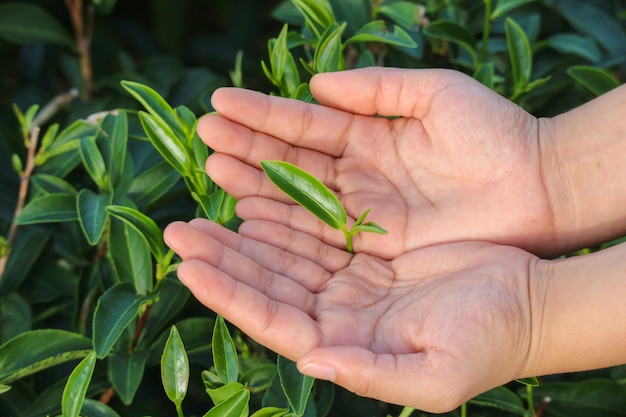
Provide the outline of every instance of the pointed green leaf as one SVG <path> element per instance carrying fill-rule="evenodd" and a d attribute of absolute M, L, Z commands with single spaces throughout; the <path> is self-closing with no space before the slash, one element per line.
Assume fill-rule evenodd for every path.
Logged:
<path fill-rule="evenodd" d="M 379 42 L 403 47 L 410 48 L 415 48 L 417 45 L 407 32 L 395 24 L 390 31 L 385 22 L 381 20 L 369 22 L 344 43 L 346 44 L 356 42 Z"/>
<path fill-rule="evenodd" d="M 418 20 L 420 15 L 419 4 L 407 1 L 397 1 L 390 3 L 383 3 L 375 9 L 375 13 L 379 13 L 384 15 L 392 20 L 399 25 L 407 29 L 413 29 L 417 28 L 420 22 Z"/>
<path fill-rule="evenodd" d="M 301 374 L 298 370 L 294 362 L 279 355 L 277 363 L 281 386 L 288 401 L 294 412 L 299 416 L 304 414 L 315 380 L 314 378 Z"/>
<path fill-rule="evenodd" d="M 347 215 L 343 206 L 334 194 L 320 181 L 308 173 L 289 163 L 281 161 L 262 161 L 261 166 L 270 180 L 280 189 L 303 207 L 308 210 L 329 226 L 336 229 L 342 230 L 346 230 Z"/>
<path fill-rule="evenodd" d="M 594 41 L 590 37 L 581 35 L 576 33 L 558 33 L 548 38 L 547 41 L 548 45 L 552 48 L 563 54 L 572 54 L 584 58 L 593 63 L 599 62 L 602 58 L 603 55 L 600 49 Z"/>
<path fill-rule="evenodd" d="M 14 1 L 0 5 L 0 38 L 12 43 L 19 44 L 42 43 L 54 44 L 65 47 L 73 48 L 75 44 L 73 39 L 67 30 L 54 16 L 44 9 L 40 7 L 30 3 Z"/>
<path fill-rule="evenodd" d="M 476 397 L 469 401 L 472 404 L 478 405 L 482 407 L 486 407 L 493 408 L 515 414 L 524 417 L 526 413 L 523 403 L 519 396 L 518 396 L 507 388 L 502 386 L 486 392 Z"/>
<path fill-rule="evenodd" d="M 619 80 L 611 73 L 605 70 L 599 68 L 588 66 L 573 66 L 567 69 L 567 74 L 573 78 L 596 95 L 601 95 L 619 86 L 620 84 Z"/>
<path fill-rule="evenodd" d="M 244 388 L 242 388 L 234 395 L 222 402 L 218 404 L 203 416 L 205 417 L 247 417 L 249 414 L 249 408 L 250 392 Z"/>
<path fill-rule="evenodd" d="M 214 325 L 212 340 L 213 360 L 216 372 L 222 383 L 225 384 L 238 381 L 238 357 L 235 344 L 222 316 L 218 316 Z"/>
<path fill-rule="evenodd" d="M 31 200 L 24 208 L 18 217 L 17 222 L 20 225 L 56 222 L 64 222 L 77 220 L 78 217 L 76 209 L 76 195 L 55 193 L 42 196 Z"/>
<path fill-rule="evenodd" d="M 491 89 L 495 88 L 494 87 L 494 83 L 495 73 L 493 62 L 489 62 L 479 66 L 473 75 L 474 79 L 480 82 L 484 85 Z"/>
<path fill-rule="evenodd" d="M 2 394 L 10 390 L 12 386 L 0 384 L 0 394 Z"/>
<path fill-rule="evenodd" d="M 292 2 L 298 9 L 305 19 L 306 25 L 316 37 L 319 37 L 322 31 L 335 23 L 335 18 L 333 14 L 332 9 L 328 0 L 292 0 Z"/>
<path fill-rule="evenodd" d="M 16 292 L 12 292 L 5 296 L 0 296 L 0 324 L 0 344 L 10 339 L 30 330 L 32 325 L 32 311 L 29 303 L 21 295 Z M 4 239 L 0 237 L 0 240 Z"/>
<path fill-rule="evenodd" d="M 164 243 L 161 230 L 152 219 L 134 208 L 117 205 L 111 205 L 106 208 L 107 212 L 119 219 L 125 222 L 132 227 L 144 237 L 148 243 L 151 251 L 157 262 L 161 263 L 165 255 Z"/>
<path fill-rule="evenodd" d="M 63 417 L 79 417 L 80 413 L 91 378 L 95 367 L 96 359 L 95 352 L 92 352 L 76 366 L 70 375 L 63 392 L 62 401 L 62 411 Z"/>
<path fill-rule="evenodd" d="M 148 207 L 160 198 L 165 195 L 180 181 L 181 177 L 179 173 L 175 170 L 166 162 L 163 161 L 142 172 L 139 176 L 135 177 L 128 190 L 128 195 L 140 209 Z"/>
<path fill-rule="evenodd" d="M 529 41 L 523 29 L 512 18 L 507 18 L 505 24 L 505 28 L 507 44 L 511 65 L 513 81 L 516 87 L 521 87 L 526 85 L 530 79 L 532 67 L 532 53 Z"/>
<path fill-rule="evenodd" d="M 31 177 L 32 185 L 42 192 L 46 194 L 54 194 L 54 193 L 75 195 L 78 193 L 75 187 L 65 180 L 57 176 L 46 174 L 36 174 Z"/>
<path fill-rule="evenodd" d="M 423 33 L 427 36 L 448 41 L 457 44 L 466 50 L 476 62 L 476 40 L 473 34 L 466 28 L 450 21 L 437 21 L 430 24 L 423 28 Z"/>
<path fill-rule="evenodd" d="M 86 170 L 96 185 L 101 189 L 107 189 L 107 171 L 104 159 L 100 151 L 97 146 L 94 138 L 84 138 L 80 140 L 80 146 L 79 148 L 82 161 Z"/>
<path fill-rule="evenodd" d="M 147 136 L 157 150 L 169 164 L 173 166 L 182 175 L 186 176 L 190 175 L 189 156 L 182 141 L 175 135 L 170 126 L 158 121 L 154 116 L 140 111 L 139 118 Z"/>
<path fill-rule="evenodd" d="M 280 408 L 274 407 L 265 407 L 252 414 L 251 417 L 284 417 L 290 411 L 287 409 Z"/>
<path fill-rule="evenodd" d="M 145 85 L 136 82 L 126 81 L 122 81 L 121 85 L 127 91 L 144 106 L 144 107 L 153 117 L 155 121 L 159 120 L 158 124 L 168 126 L 174 136 L 178 141 L 182 141 L 186 136 L 185 130 L 182 125 L 184 124 L 174 109 L 153 89 Z"/>
<path fill-rule="evenodd" d="M 149 357 L 150 350 L 135 350 L 131 352 L 125 350 L 121 350 L 108 357 L 108 374 L 116 393 L 125 405 L 129 405 L 132 403 L 143 377 L 146 363 Z"/>
<path fill-rule="evenodd" d="M 164 389 L 169 399 L 178 406 L 182 403 L 187 391 L 189 376 L 189 364 L 184 345 L 175 326 L 172 326 L 163 353 L 161 361 L 161 375 Z"/>
<path fill-rule="evenodd" d="M 82 189 L 78 194 L 76 201 L 77 205 L 78 220 L 81 228 L 89 244 L 93 246 L 98 244 L 103 234 L 105 228 L 107 217 L 106 207 L 109 205 L 112 198 L 112 194 L 97 194 L 88 189 Z"/>
<path fill-rule="evenodd" d="M 112 215 L 111 222 L 111 227 L 109 235 L 109 259 L 114 266 L 117 276 L 121 282 L 133 283 L 138 294 L 148 294 L 152 289 L 154 284 L 153 263 L 149 244 L 144 236 L 126 222 Z"/>
<path fill-rule="evenodd" d="M 532 2 L 536 0 L 498 0 L 495 8 L 491 14 L 491 19 L 494 20 L 519 7 L 525 4 Z"/>
<path fill-rule="evenodd" d="M 99 359 L 107 356 L 127 326 L 130 325 L 137 316 L 141 305 L 145 298 L 137 294 L 133 287 L 126 283 L 122 283 L 109 288 L 98 300 L 95 310 L 93 320 L 93 347 Z"/>
<path fill-rule="evenodd" d="M 111 188 L 116 187 L 124 176 L 124 170 L 127 150 L 128 136 L 128 127 L 127 112 L 121 111 L 116 115 L 107 115 L 101 124 L 101 129 L 106 135 L 111 148 L 109 158 L 107 165 L 108 169 L 107 173 Z"/>
<path fill-rule="evenodd" d="M 189 291 L 178 279 L 166 278 L 161 282 L 156 295 L 159 301 L 153 304 L 144 328 L 145 332 L 145 337 L 148 341 L 154 339 L 165 326 L 170 324 L 174 320 L 176 316 L 186 305 L 186 303 L 190 296 Z"/>
<path fill-rule="evenodd" d="M 539 380 L 535 377 L 529 377 L 531 378 L 526 378 L 516 379 L 516 382 L 528 386 L 536 387 L 540 385 L 539 382 Z"/>
<path fill-rule="evenodd" d="M 81 416 L 86 417 L 120 417 L 119 414 L 106 404 L 105 404 L 100 401 L 89 399 L 85 399 L 83 406 L 81 410 Z"/>
<path fill-rule="evenodd" d="M 389 232 L 377 224 L 373 222 L 367 222 L 362 224 L 355 226 L 351 229 L 354 232 L 367 232 L 379 234 L 386 234 Z"/>
<path fill-rule="evenodd" d="M 317 48 L 315 52 L 314 61 L 314 70 L 319 73 L 336 71 L 345 69 L 345 65 L 343 61 L 343 54 L 342 35 L 347 25 L 348 24 L 344 23 L 340 25 L 334 24 L 327 29 L 319 40 Z"/>
<path fill-rule="evenodd" d="M 220 386 L 216 388 L 209 388 L 206 390 L 211 399 L 212 402 L 217 405 L 218 404 L 225 401 L 234 395 L 240 392 L 239 391 L 248 389 L 240 382 L 232 382 Z"/>
<path fill-rule="evenodd" d="M 62 330 L 52 329 L 42 329 L 22 333 L 0 346 L 0 383 L 6 384 L 23 377 L 67 361 L 83 358 L 91 352 L 91 340 L 78 334 Z"/>

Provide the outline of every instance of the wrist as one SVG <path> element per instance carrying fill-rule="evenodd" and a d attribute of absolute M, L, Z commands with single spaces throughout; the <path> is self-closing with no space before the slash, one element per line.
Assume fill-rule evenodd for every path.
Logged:
<path fill-rule="evenodd" d="M 626 363 L 626 312 L 623 301 L 626 297 L 626 281 L 623 276 L 626 265 L 626 243 L 593 254 L 551 261 L 539 261 L 530 275 L 531 337 L 528 359 L 522 377 L 597 369 Z"/>

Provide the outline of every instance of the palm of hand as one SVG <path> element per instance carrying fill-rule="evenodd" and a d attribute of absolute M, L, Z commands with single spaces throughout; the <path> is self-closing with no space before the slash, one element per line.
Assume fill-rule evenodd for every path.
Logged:
<path fill-rule="evenodd" d="M 393 402 L 440 408 L 467 399 L 491 387 L 482 385 L 503 383 L 519 375 L 528 352 L 530 336 L 527 276 L 529 265 L 536 258 L 518 249 L 481 243 L 465 243 L 436 246 L 407 253 L 387 262 L 362 253 L 353 257 L 306 235 L 266 222 L 247 222 L 250 234 L 271 232 L 271 245 L 238 235 L 207 222 L 195 221 L 190 225 L 174 224 L 166 232 L 167 243 L 187 261 L 180 266 L 179 275 L 199 300 L 261 343 L 306 367 L 308 363 L 322 361 L 334 363 L 337 371 L 335 382 L 360 394 Z M 283 250 L 290 241 L 289 252 Z"/>
<path fill-rule="evenodd" d="M 261 96 L 247 97 L 251 93 L 231 92 L 246 95 L 246 100 L 240 97 L 236 109 L 230 101 L 237 98 L 222 94 L 216 100 L 221 112 L 248 128 L 212 118 L 198 130 L 209 145 L 219 152 L 208 161 L 207 169 L 215 181 L 240 200 L 238 214 L 245 219 L 264 219 L 282 223 L 321 238 L 339 248 L 343 243 L 342 234 L 330 232 L 300 207 L 291 204 L 257 170 L 241 169 L 241 162 L 256 167 L 261 159 L 286 159 L 312 173 L 336 191 L 349 214 L 355 217 L 368 208 L 374 208 L 369 218 L 391 232 L 385 237 L 362 234 L 355 239 L 355 251 L 390 259 L 408 250 L 439 243 L 471 239 L 488 240 L 532 249 L 535 242 L 551 231 L 549 206 L 541 177 L 536 120 L 519 108 L 467 77 L 452 72 L 438 72 L 430 78 L 430 91 L 422 93 L 418 81 L 413 87 L 406 82 L 372 81 L 359 93 L 336 96 L 328 86 L 317 86 L 318 97 L 328 108 Z M 391 117 L 397 112 L 404 117 L 392 119 L 368 116 L 373 113 Z"/>

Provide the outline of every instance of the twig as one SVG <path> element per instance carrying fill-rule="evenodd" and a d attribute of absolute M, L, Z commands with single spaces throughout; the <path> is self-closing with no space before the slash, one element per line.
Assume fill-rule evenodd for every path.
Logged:
<path fill-rule="evenodd" d="M 32 121 L 31 128 L 34 126 L 40 127 L 51 119 L 60 109 L 69 104 L 78 96 L 78 91 L 75 87 L 65 92 L 59 94 L 47 103 L 37 114 Z"/>
<path fill-rule="evenodd" d="M 7 238 L 7 245 L 9 249 L 5 255 L 0 258 L 0 283 L 1 283 L 11 250 L 11 247 L 15 238 L 17 230 L 17 219 L 21 212 L 25 204 L 31 175 L 35 167 L 35 155 L 38 144 L 40 130 L 38 126 L 33 126 L 30 132 L 30 140 L 27 155 L 26 165 L 20 181 L 20 185 L 18 195 L 18 199 L 14 213 L 13 219 L 11 224 Z"/>
<path fill-rule="evenodd" d="M 95 10 L 92 4 L 87 8 L 88 14 L 85 19 L 82 0 L 65 0 L 73 25 L 80 59 L 80 68 L 84 86 L 82 93 L 82 98 L 89 101 L 93 88 L 93 76 L 90 52 L 93 24 L 94 12 Z"/>

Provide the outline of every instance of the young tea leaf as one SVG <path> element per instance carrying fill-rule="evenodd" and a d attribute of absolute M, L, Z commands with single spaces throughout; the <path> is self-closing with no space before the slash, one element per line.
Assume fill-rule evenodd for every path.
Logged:
<path fill-rule="evenodd" d="M 62 401 L 62 415 L 65 417 L 79 417 L 80 413 L 91 378 L 95 367 L 96 357 L 95 352 L 92 352 L 77 365 L 70 375 L 63 392 Z"/>
<path fill-rule="evenodd" d="M 172 326 L 163 353 L 161 360 L 161 373 L 163 385 L 168 398 L 179 407 L 186 395 L 189 379 L 189 364 L 184 345 L 180 337 L 176 326 Z"/>
<path fill-rule="evenodd" d="M 132 227 L 144 237 L 148 243 L 151 251 L 157 262 L 161 262 L 165 256 L 164 241 L 163 243 L 162 233 L 157 224 L 149 217 L 137 210 L 129 207 L 118 205 L 111 205 L 106 208 L 107 212 L 119 219 L 123 221 L 127 224 Z"/>
<path fill-rule="evenodd" d="M 532 53 L 530 44 L 524 30 L 512 18 L 507 18 L 505 24 L 505 28 L 508 51 L 510 57 L 513 80 L 515 87 L 519 88 L 524 86 L 529 82 L 532 68 Z"/>
<path fill-rule="evenodd" d="M 296 415 L 301 416 L 304 414 L 315 380 L 314 378 L 302 374 L 298 371 L 295 363 L 279 355 L 278 360 L 278 374 L 280 378 L 281 385 L 291 407 Z"/>
<path fill-rule="evenodd" d="M 218 316 L 215 323 L 212 340 L 213 356 L 213 360 L 216 372 L 221 382 L 225 384 L 236 382 L 238 378 L 238 358 L 235 344 L 222 316 Z"/>
<path fill-rule="evenodd" d="M 342 204 L 332 192 L 320 181 L 312 175 L 289 163 L 281 161 L 262 161 L 261 165 L 267 176 L 275 185 L 289 196 L 297 203 L 309 211 L 332 228 L 346 231 L 347 216 L 346 212 Z"/>
<path fill-rule="evenodd" d="M 111 203 L 112 194 L 97 194 L 90 190 L 85 188 L 78 193 L 77 200 L 77 210 L 79 223 L 87 241 L 90 245 L 94 246 L 98 244 L 103 234 L 105 228 L 107 217 L 106 206 Z"/>

